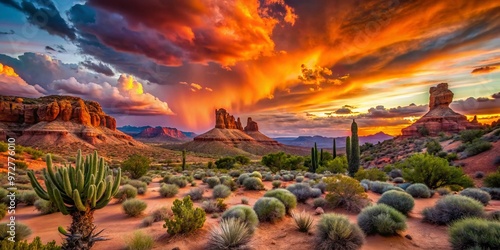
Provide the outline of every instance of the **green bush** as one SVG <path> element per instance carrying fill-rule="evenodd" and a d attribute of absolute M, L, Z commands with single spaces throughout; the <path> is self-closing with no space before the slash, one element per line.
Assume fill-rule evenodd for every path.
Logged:
<path fill-rule="evenodd" d="M 246 223 L 246 224 L 251 231 L 253 231 L 258 225 L 259 221 L 258 217 L 256 213 L 251 207 L 243 205 L 236 205 L 227 210 L 222 214 L 222 218 L 223 220 L 231 218 L 236 218 Z"/>
<path fill-rule="evenodd" d="M 353 178 L 343 175 L 336 175 L 334 176 L 325 178 L 324 181 L 326 184 L 326 200 L 335 207 L 341 206 L 350 211 L 358 212 L 359 211 L 368 204 L 367 195 L 359 182 Z"/>
<path fill-rule="evenodd" d="M 450 194 L 451 192 L 450 188 L 446 187 L 442 187 L 437 189 L 436 188 L 436 192 L 441 196 L 444 196 Z"/>
<path fill-rule="evenodd" d="M 15 226 L 15 235 L 14 240 L 16 241 L 20 241 L 25 239 L 32 234 L 32 230 L 26 225 L 22 223 L 16 221 Z M 0 241 L 6 240 L 7 239 L 12 236 L 9 233 L 11 226 L 7 225 L 7 223 L 0 223 Z"/>
<path fill-rule="evenodd" d="M 287 190 L 294 194 L 297 199 L 298 202 L 304 202 L 308 199 L 312 197 L 311 196 L 312 189 L 309 184 L 303 183 L 294 183 L 296 184 L 289 185 L 287 188 Z"/>
<path fill-rule="evenodd" d="M 0 203 L 0 220 L 4 218 L 7 213 L 8 209 L 7 205 L 3 203 Z"/>
<path fill-rule="evenodd" d="M 383 204 L 379 204 L 374 206 L 370 206 L 363 209 L 357 218 L 358 224 L 363 231 L 368 235 L 377 234 L 377 233 L 383 236 L 387 236 L 396 235 L 398 231 L 402 231 L 407 228 L 406 221 L 406 217 L 401 213 L 395 209 L 387 205 Z"/>
<path fill-rule="evenodd" d="M 123 201 L 122 207 L 125 213 L 126 214 L 130 216 L 135 217 L 141 214 L 147 207 L 147 206 L 146 202 L 133 198 L 135 199 L 129 199 L 124 202 Z"/>
<path fill-rule="evenodd" d="M 169 184 L 174 184 L 178 186 L 180 188 L 186 187 L 188 182 L 187 181 L 183 176 L 174 176 L 169 178 L 167 178 L 169 179 L 165 182 Z"/>
<path fill-rule="evenodd" d="M 472 179 L 466 175 L 464 173 L 460 168 L 449 166 L 449 162 L 445 159 L 427 154 L 415 154 L 400 163 L 403 168 L 403 176 L 406 181 L 414 183 L 422 183 L 431 189 L 435 189 L 440 187 L 454 185 L 458 185 L 464 187 L 472 187 L 473 183 Z"/>
<path fill-rule="evenodd" d="M 369 186 L 370 190 L 376 193 L 381 194 L 386 190 L 387 190 L 388 187 L 393 186 L 392 184 L 386 182 L 376 181 L 372 181 Z"/>
<path fill-rule="evenodd" d="M 275 189 L 269 191 L 264 194 L 264 197 L 272 197 L 276 198 L 282 202 L 285 205 L 286 211 L 289 215 L 291 211 L 291 210 L 295 208 L 297 205 L 297 200 L 294 194 L 289 191 L 285 189 Z"/>
<path fill-rule="evenodd" d="M 429 189 L 425 184 L 420 183 L 416 183 L 411 185 L 406 189 L 406 191 L 407 193 L 416 198 L 429 198 L 431 197 L 431 193 Z"/>
<path fill-rule="evenodd" d="M 313 207 L 315 208 L 322 207 L 320 208 L 325 208 L 328 202 L 327 201 L 327 200 L 321 197 L 317 198 L 316 197 L 313 201 Z"/>
<path fill-rule="evenodd" d="M 281 187 L 282 182 L 278 180 L 274 180 L 272 183 L 273 188 L 275 189 Z"/>
<path fill-rule="evenodd" d="M 250 174 L 246 173 L 242 174 L 240 174 L 237 180 L 237 182 L 239 185 L 243 185 L 243 183 L 245 179 L 250 177 Z"/>
<path fill-rule="evenodd" d="M 18 194 L 20 197 L 20 201 L 25 204 L 25 205 L 30 206 L 34 205 L 35 201 L 39 198 L 35 191 L 23 191 Z"/>
<path fill-rule="evenodd" d="M 208 184 L 209 188 L 214 188 L 215 186 L 220 184 L 221 183 L 219 178 L 217 177 L 210 177 L 206 179 L 206 183 Z"/>
<path fill-rule="evenodd" d="M 14 163 L 16 167 L 16 169 L 21 169 L 25 170 L 28 169 L 28 166 L 26 162 L 22 161 L 14 161 Z"/>
<path fill-rule="evenodd" d="M 387 180 L 387 176 L 385 172 L 376 168 L 371 168 L 366 170 L 362 168 L 360 168 L 356 174 L 354 176 L 355 179 L 359 181 L 365 179 L 373 181 L 385 181 Z"/>
<path fill-rule="evenodd" d="M 234 158 L 236 162 L 242 165 L 246 165 L 250 163 L 250 158 L 246 157 L 247 156 L 237 155 L 239 156 L 235 156 Z"/>
<path fill-rule="evenodd" d="M 231 192 L 230 188 L 225 185 L 219 184 L 220 185 L 216 185 L 213 189 L 213 197 L 214 199 L 219 198 L 224 198 L 228 197 L 231 193 Z"/>
<path fill-rule="evenodd" d="M 127 184 L 121 187 L 114 197 L 115 198 L 116 198 L 120 201 L 118 202 L 122 202 L 125 200 L 135 198 L 137 195 L 137 189 L 131 185 Z"/>
<path fill-rule="evenodd" d="M 500 188 L 500 172 L 496 172 L 488 175 L 484 178 L 483 183 L 486 187 L 496 188 Z"/>
<path fill-rule="evenodd" d="M 4 142 L 0 142 L 0 152 L 7 152 L 8 150 L 8 144 Z"/>
<path fill-rule="evenodd" d="M 253 171 L 250 175 L 250 177 L 255 177 L 261 179 L 262 179 L 262 175 L 261 173 L 257 171 Z"/>
<path fill-rule="evenodd" d="M 254 205 L 254 209 L 260 221 L 266 221 L 275 222 L 281 219 L 285 216 L 286 210 L 286 209 L 283 203 L 279 200 L 275 198 L 271 197 L 261 197 Z"/>
<path fill-rule="evenodd" d="M 467 249 L 500 249 L 500 222 L 494 221 L 489 221 L 477 218 L 467 218 L 456 222 L 451 225 L 449 231 L 449 241 L 454 249 L 458 250 Z"/>
<path fill-rule="evenodd" d="M 54 213 L 59 211 L 59 210 L 56 204 L 50 201 L 45 200 L 41 199 L 39 199 L 35 201 L 34 205 L 37 210 L 41 212 L 41 214 L 49 214 Z"/>
<path fill-rule="evenodd" d="M 55 241 L 48 242 L 47 244 L 43 244 L 40 238 L 41 237 L 35 237 L 31 243 L 25 240 L 23 241 L 12 241 L 6 240 L 0 241 L 1 250 L 59 250 L 62 248 L 61 247 L 57 245 Z"/>
<path fill-rule="evenodd" d="M 149 169 L 149 166 L 151 162 L 148 157 L 141 155 L 137 154 L 133 154 L 128 157 L 122 164 L 122 170 L 126 171 L 130 173 L 131 178 L 136 179 L 140 178 L 141 177 L 146 174 Z"/>
<path fill-rule="evenodd" d="M 182 201 L 177 199 L 174 201 L 172 209 L 174 215 L 172 219 L 166 218 L 163 227 L 167 228 L 167 232 L 171 235 L 179 234 L 183 234 L 192 232 L 202 227 L 206 219 L 206 213 L 200 208 L 193 208 L 193 204 L 191 200 L 190 196 L 186 196 Z"/>
<path fill-rule="evenodd" d="M 431 154 L 432 155 L 436 155 L 441 152 L 443 148 L 442 147 L 438 141 L 434 139 L 431 140 L 425 144 L 426 150 L 427 148 L 427 153 Z"/>
<path fill-rule="evenodd" d="M 435 224 L 448 224 L 457 220 L 470 217 L 484 217 L 483 205 L 478 201 L 468 197 L 459 195 L 447 195 L 437 201 L 434 207 L 430 207 L 426 208 L 422 211 L 424 221 Z"/>
<path fill-rule="evenodd" d="M 230 157 L 225 157 L 220 159 L 216 161 L 215 160 L 215 164 L 218 169 L 229 169 L 233 168 L 236 161 L 234 158 Z"/>
<path fill-rule="evenodd" d="M 414 200 L 412 196 L 404 192 L 396 191 L 397 190 L 392 190 L 384 193 L 380 198 L 377 203 L 378 204 L 385 204 L 390 206 L 394 208 L 400 212 L 406 215 L 407 214 L 413 209 L 414 205 Z"/>
<path fill-rule="evenodd" d="M 500 200 L 500 188 L 496 188 L 482 187 L 481 190 L 488 192 L 490 195 L 492 200 Z"/>
<path fill-rule="evenodd" d="M 470 143 L 474 141 L 476 139 L 481 138 L 481 136 L 485 133 L 481 130 L 464 130 L 460 132 L 460 140 L 464 143 Z"/>
<path fill-rule="evenodd" d="M 384 187 L 382 193 L 386 193 L 385 192 L 393 190 L 398 191 L 405 192 L 405 190 L 400 187 L 391 185 L 388 185 Z"/>
<path fill-rule="evenodd" d="M 460 192 L 460 195 L 466 196 L 474 199 L 480 202 L 484 205 L 488 205 L 488 204 L 491 199 L 491 197 L 489 193 L 478 188 L 467 188 Z"/>
<path fill-rule="evenodd" d="M 400 177 L 397 177 L 393 179 L 393 182 L 398 184 L 403 183 L 405 182 L 404 178 Z"/>
<path fill-rule="evenodd" d="M 335 174 L 343 174 L 347 172 L 348 164 L 348 162 L 346 156 L 338 156 L 334 159 L 330 160 L 327 161 L 315 171 L 318 173 L 323 173 L 326 171 L 328 171 Z"/>
<path fill-rule="evenodd" d="M 292 213 L 292 219 L 293 217 L 297 229 L 301 232 L 309 232 L 314 220 L 311 215 L 307 213 L 304 210 L 300 213 Z"/>
<path fill-rule="evenodd" d="M 147 183 L 144 182 L 139 180 L 130 180 L 126 183 L 136 188 L 138 191 L 138 194 L 141 194 L 139 191 L 140 190 L 142 190 L 142 193 L 143 195 L 147 190 Z"/>
<path fill-rule="evenodd" d="M 178 186 L 173 184 L 162 184 L 162 185 L 159 190 L 160 196 L 163 197 L 169 198 L 174 197 L 177 193 L 178 195 L 179 190 Z"/>
<path fill-rule="evenodd" d="M 246 190 L 263 190 L 264 188 L 264 186 L 261 180 L 262 179 L 260 179 L 256 177 L 247 177 L 249 178 L 245 178 L 243 182 L 243 186 L 244 186 Z"/>
<path fill-rule="evenodd" d="M 315 241 L 315 249 L 322 250 L 336 250 L 340 249 L 345 250 L 357 250 L 361 248 L 364 243 L 364 234 L 358 225 L 351 223 L 347 217 L 339 214 L 323 214 L 321 217 L 317 226 L 317 233 Z"/>
<path fill-rule="evenodd" d="M 470 157 L 478 154 L 488 150 L 492 148 L 492 144 L 490 142 L 482 140 L 483 139 L 476 139 L 471 143 L 466 145 L 465 151 L 464 152 L 467 157 Z"/>
<path fill-rule="evenodd" d="M 126 242 L 126 249 L 129 250 L 149 250 L 153 248 L 154 244 L 154 239 L 150 235 L 145 233 L 141 231 L 134 231 L 133 235 L 131 237 L 127 237 Z"/>
<path fill-rule="evenodd" d="M 487 214 L 487 218 L 491 220 L 500 221 L 500 210 L 495 210 L 497 211 L 492 211 Z"/>
<path fill-rule="evenodd" d="M 200 188 L 191 188 L 188 194 L 191 198 L 194 201 L 201 200 L 203 197 L 204 190 Z"/>
<path fill-rule="evenodd" d="M 246 245 L 250 242 L 253 232 L 247 227 L 246 223 L 238 219 L 234 218 L 229 218 L 227 219 L 223 219 L 220 224 L 220 227 L 214 227 L 210 232 L 206 249 L 210 250 L 231 249 L 245 249 Z"/>

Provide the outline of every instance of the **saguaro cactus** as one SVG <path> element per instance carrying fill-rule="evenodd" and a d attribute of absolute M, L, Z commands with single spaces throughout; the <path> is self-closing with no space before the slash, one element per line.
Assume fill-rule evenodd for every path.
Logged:
<path fill-rule="evenodd" d="M 182 170 L 184 171 L 186 167 L 186 152 L 184 149 L 182 152 Z"/>
<path fill-rule="evenodd" d="M 336 148 L 336 141 L 334 137 L 333 142 L 333 152 L 332 150 L 333 159 L 335 159 L 337 155 Z"/>
<path fill-rule="evenodd" d="M 86 250 L 91 248 L 96 241 L 107 240 L 99 235 L 102 231 L 94 234 L 95 227 L 93 223 L 93 215 L 95 210 L 102 208 L 107 205 L 112 198 L 117 192 L 120 184 L 121 174 L 120 167 L 115 177 L 112 172 L 105 163 L 103 158 L 99 157 L 97 152 L 87 156 L 84 161 L 80 149 L 77 154 L 75 168 L 71 164 L 60 167 L 53 167 L 51 154 L 46 155 L 46 162 L 47 168 L 43 170 L 43 176 L 47 191 L 43 188 L 35 177 L 33 171 L 28 172 L 29 179 L 35 191 L 40 198 L 51 201 L 56 204 L 60 211 L 65 215 L 71 215 L 73 221 L 67 231 L 59 226 L 59 232 L 67 237 L 63 245 L 63 249 L 67 249 Z"/>
<path fill-rule="evenodd" d="M 351 150 L 351 140 L 349 136 L 347 136 L 346 139 L 346 157 L 348 162 L 350 162 Z"/>
<path fill-rule="evenodd" d="M 351 152 L 350 158 L 348 164 L 349 166 L 348 170 L 350 175 L 353 176 L 358 171 L 360 164 L 360 149 L 359 145 L 358 128 L 357 124 L 354 119 L 351 126 L 351 137 L 352 135 L 351 142 Z"/>
<path fill-rule="evenodd" d="M 313 148 L 311 148 L 311 167 L 310 171 L 314 173 L 318 168 L 319 166 L 319 161 L 317 147 L 317 145 L 316 142 Z"/>

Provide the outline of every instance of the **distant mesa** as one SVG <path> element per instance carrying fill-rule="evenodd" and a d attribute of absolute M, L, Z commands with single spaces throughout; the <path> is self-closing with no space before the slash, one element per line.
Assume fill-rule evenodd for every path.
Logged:
<path fill-rule="evenodd" d="M 190 140 L 196 136 L 196 134 L 192 132 L 185 132 L 181 131 L 176 128 L 166 127 L 156 126 L 158 127 L 146 126 L 141 127 L 129 126 L 124 126 L 122 127 L 118 127 L 117 129 L 129 135 L 138 140 L 145 142 L 177 142 L 186 141 Z"/>
<path fill-rule="evenodd" d="M 429 112 L 427 113 L 413 124 L 406 128 L 402 129 L 402 136 L 415 137 L 424 135 L 437 136 L 440 132 L 449 133 L 457 133 L 466 129 L 477 129 L 483 127 L 483 125 L 479 124 L 476 117 L 471 121 L 467 120 L 466 116 L 455 112 L 449 106 L 452 101 L 454 95 L 452 91 L 448 89 L 448 83 L 440 83 L 435 87 L 431 87 L 430 90 Z"/>

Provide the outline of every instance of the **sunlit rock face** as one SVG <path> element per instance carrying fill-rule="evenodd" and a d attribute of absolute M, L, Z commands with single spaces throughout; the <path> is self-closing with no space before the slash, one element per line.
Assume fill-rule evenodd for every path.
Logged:
<path fill-rule="evenodd" d="M 423 135 L 436 136 L 441 132 L 448 133 L 457 133 L 466 129 L 475 129 L 483 127 L 475 120 L 469 122 L 465 116 L 454 111 L 449 106 L 453 99 L 454 93 L 448 89 L 448 83 L 441 83 L 434 87 L 430 88 L 429 112 L 422 117 L 409 127 L 402 129 L 402 136 L 414 137 Z"/>

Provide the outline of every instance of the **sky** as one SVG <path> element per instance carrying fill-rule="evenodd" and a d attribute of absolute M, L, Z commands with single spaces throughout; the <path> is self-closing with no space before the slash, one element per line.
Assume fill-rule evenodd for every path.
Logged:
<path fill-rule="evenodd" d="M 146 125 L 175 127 L 185 131 L 201 133 L 214 127 L 214 109 L 223 108 L 245 122 L 248 116 L 258 123 L 261 131 L 272 137 L 305 135 L 348 136 L 351 120 L 356 119 L 362 136 L 382 131 L 395 136 L 428 111 L 429 88 L 445 81 L 454 93 L 453 109 L 471 118 L 476 114 L 482 123 L 489 123 L 500 118 L 500 2 L 492 0 L 415 1 L 399 0 L 225 0 L 86 0 L 75 1 L 31 0 L 0 0 L 0 91 L 2 95 L 33 97 L 56 94 L 77 96 L 100 102 L 105 111 L 116 118 L 118 125 Z"/>

